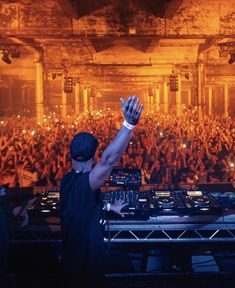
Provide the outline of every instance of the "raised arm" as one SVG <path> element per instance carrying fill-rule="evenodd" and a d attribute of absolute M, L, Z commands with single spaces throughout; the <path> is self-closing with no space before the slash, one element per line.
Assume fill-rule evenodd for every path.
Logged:
<path fill-rule="evenodd" d="M 125 151 L 127 147 L 132 135 L 133 129 L 138 122 L 143 108 L 143 104 L 139 105 L 140 100 L 133 96 L 128 98 L 126 102 L 121 98 L 122 108 L 125 120 L 122 126 L 118 132 L 115 138 L 111 143 L 104 151 L 100 161 L 92 170 L 89 177 L 90 185 L 93 191 L 98 190 L 104 183 L 113 168 L 120 159 L 122 155 Z"/>

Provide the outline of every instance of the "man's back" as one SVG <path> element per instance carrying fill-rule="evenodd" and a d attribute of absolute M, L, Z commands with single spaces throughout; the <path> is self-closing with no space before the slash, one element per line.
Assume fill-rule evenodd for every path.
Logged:
<path fill-rule="evenodd" d="M 89 173 L 77 173 L 73 171 L 66 174 L 61 183 L 61 221 L 63 240 L 63 245 L 64 261 L 66 269 L 66 276 L 71 287 L 91 287 L 100 282 L 103 283 L 103 276 L 101 280 L 99 276 L 103 274 L 104 266 L 102 254 L 104 253 L 103 232 L 100 223 L 102 212 L 102 203 L 99 191 L 95 192 L 92 191 L 89 182 Z M 83 284 L 87 282 L 87 286 Z M 97 262 L 99 266 L 97 267 Z"/>

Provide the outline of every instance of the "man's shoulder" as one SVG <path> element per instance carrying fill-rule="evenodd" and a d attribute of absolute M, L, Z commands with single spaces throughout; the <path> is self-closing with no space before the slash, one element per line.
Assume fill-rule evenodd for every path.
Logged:
<path fill-rule="evenodd" d="M 71 171 L 70 171 L 66 173 L 61 180 L 60 186 L 62 187 L 64 183 L 68 181 L 68 180 L 71 176 L 72 175 Z"/>

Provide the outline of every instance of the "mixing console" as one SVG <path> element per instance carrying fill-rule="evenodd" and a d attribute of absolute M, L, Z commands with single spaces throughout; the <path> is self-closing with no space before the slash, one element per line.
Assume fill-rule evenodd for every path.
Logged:
<path fill-rule="evenodd" d="M 184 190 L 180 191 L 173 191 L 150 189 L 152 190 L 144 191 L 126 189 L 116 190 L 103 192 L 104 194 L 104 202 L 113 204 L 120 199 L 128 204 L 122 210 L 125 216 L 124 219 L 130 219 L 143 220 L 160 215 L 185 215 L 208 214 L 213 214 L 220 213 L 224 208 L 220 201 L 210 193 L 204 192 L 200 190 L 192 190 L 188 191 Z M 38 213 L 42 215 L 51 215 L 58 216 L 60 207 L 59 202 L 59 190 L 52 190 L 45 191 L 39 196 L 35 205 L 28 210 L 33 213 Z M 107 216 L 111 219 L 120 219 L 120 216 L 111 212 Z"/>

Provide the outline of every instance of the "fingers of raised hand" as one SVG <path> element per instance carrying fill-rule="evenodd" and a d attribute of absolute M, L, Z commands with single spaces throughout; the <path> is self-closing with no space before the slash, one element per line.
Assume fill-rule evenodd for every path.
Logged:
<path fill-rule="evenodd" d="M 129 116 L 130 117 L 134 117 L 136 113 L 137 108 L 140 100 L 138 100 L 140 99 L 135 97 L 137 96 L 132 96 L 131 99 L 127 112 L 127 113 Z"/>
<path fill-rule="evenodd" d="M 133 116 L 133 120 L 135 124 L 137 124 L 139 120 L 141 114 L 144 107 L 144 106 L 142 103 L 138 109 L 137 108 L 134 115 Z"/>
<path fill-rule="evenodd" d="M 132 96 L 131 99 L 129 106 L 129 109 L 128 109 L 131 114 L 134 110 L 134 108 L 136 97 L 136 96 Z"/>
<path fill-rule="evenodd" d="M 126 120 L 127 120 L 127 122 L 134 125 L 138 123 L 140 115 L 141 115 L 143 108 L 144 107 L 142 103 L 139 107 L 140 99 L 138 98 L 135 97 L 137 96 L 131 96 L 130 98 L 129 96 L 126 102 L 121 98 L 122 109 Z"/>
<path fill-rule="evenodd" d="M 128 109 L 132 98 L 130 97 L 129 96 L 126 102 L 125 102 L 123 98 L 119 99 L 121 100 L 122 108 L 123 112 L 126 113 Z"/>
<path fill-rule="evenodd" d="M 140 99 L 138 97 L 134 105 L 133 109 L 133 113 L 136 113 L 139 103 Z"/>
<path fill-rule="evenodd" d="M 132 102 L 132 97 L 128 97 L 127 102 L 126 100 L 125 106 L 126 110 L 128 110 L 130 106 L 131 100 Z"/>
<path fill-rule="evenodd" d="M 136 115 L 136 116 L 138 120 L 143 110 L 144 106 L 145 105 L 141 104 L 138 111 L 137 110 Z"/>

